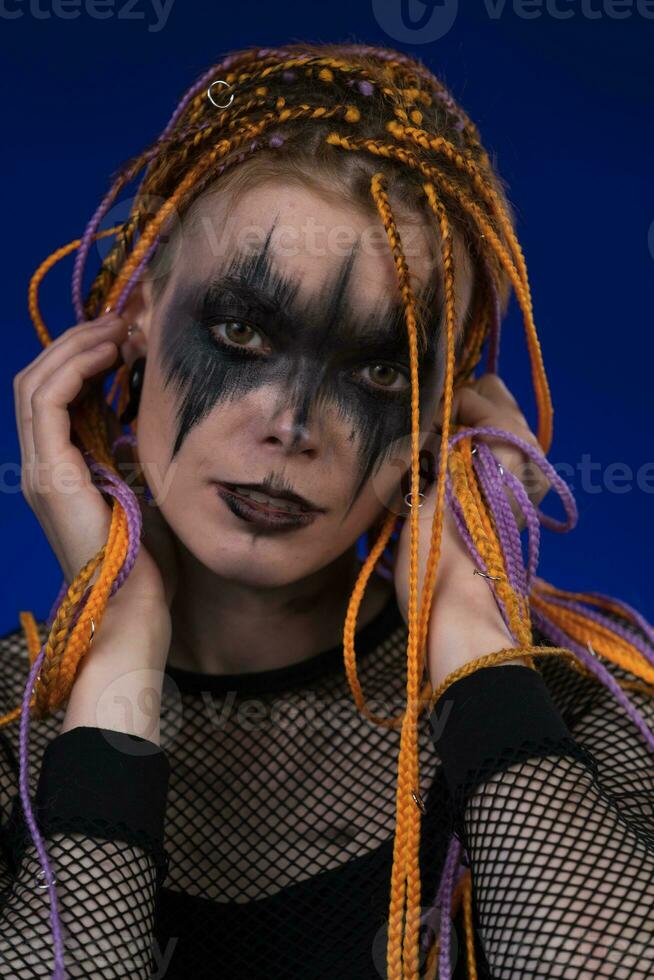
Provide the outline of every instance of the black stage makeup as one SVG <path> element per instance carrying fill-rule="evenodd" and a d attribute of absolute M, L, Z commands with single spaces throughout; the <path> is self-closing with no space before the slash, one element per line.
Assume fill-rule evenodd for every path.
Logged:
<path fill-rule="evenodd" d="M 332 405 L 350 430 L 349 439 L 358 443 L 359 478 L 350 503 L 350 508 L 368 479 L 384 462 L 396 441 L 411 432 L 411 393 L 409 344 L 402 302 L 391 306 L 378 304 L 363 317 L 356 301 L 356 278 L 353 271 L 358 249 L 356 245 L 315 296 L 306 302 L 299 299 L 299 281 L 277 271 L 270 250 L 274 223 L 260 252 L 237 252 L 226 270 L 214 280 L 175 292 L 162 314 L 161 359 L 165 386 L 174 385 L 179 398 L 178 426 L 171 459 L 176 456 L 191 428 L 207 416 L 218 402 L 238 399 L 255 389 L 270 384 L 279 390 L 279 405 L 292 406 L 298 434 L 307 423 L 310 412 Z M 436 383 L 443 370 L 437 363 L 438 336 L 443 305 L 437 284 L 416 295 L 416 309 L 428 311 L 427 348 L 418 352 L 422 418 L 427 405 L 434 404 Z M 380 368 L 393 371 L 392 388 L 366 377 L 368 370 Z M 245 331 L 246 347 L 224 335 L 225 325 Z"/>

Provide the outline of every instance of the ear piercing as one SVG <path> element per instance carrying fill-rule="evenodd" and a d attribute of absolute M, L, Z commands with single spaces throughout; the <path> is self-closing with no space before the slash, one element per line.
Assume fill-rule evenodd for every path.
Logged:
<path fill-rule="evenodd" d="M 119 419 L 121 424 L 126 424 L 132 421 L 136 416 L 138 412 L 146 360 L 146 357 L 139 357 L 133 363 L 129 373 L 129 399 L 127 404 Z"/>
<path fill-rule="evenodd" d="M 412 504 L 408 498 L 412 497 L 410 492 L 405 495 L 404 500 L 408 507 L 411 508 Z M 418 492 L 418 496 L 421 498 L 425 498 L 425 494 L 421 492 Z M 422 501 L 418 505 L 418 509 L 424 505 Z"/>

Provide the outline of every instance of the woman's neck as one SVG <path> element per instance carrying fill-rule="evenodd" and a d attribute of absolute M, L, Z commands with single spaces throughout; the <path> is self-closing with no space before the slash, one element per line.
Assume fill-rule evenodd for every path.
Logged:
<path fill-rule="evenodd" d="M 171 608 L 172 636 L 167 664 L 175 667 L 210 674 L 247 673 L 279 668 L 299 662 L 341 643 L 346 610 L 361 566 L 354 547 L 318 573 L 291 585 L 276 589 L 249 588 L 211 575 L 182 546 L 180 584 Z M 357 630 L 367 624 L 384 608 L 393 590 L 393 583 L 373 574 L 367 585 L 357 618 Z"/>

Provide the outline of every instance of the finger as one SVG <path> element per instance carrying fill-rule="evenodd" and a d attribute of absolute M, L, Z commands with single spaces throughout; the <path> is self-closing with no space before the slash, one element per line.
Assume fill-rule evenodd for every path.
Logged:
<path fill-rule="evenodd" d="M 461 391 L 457 422 L 466 429 L 494 428 L 516 436 L 543 453 L 536 436 L 530 429 L 522 415 L 506 405 L 499 407 L 474 389 L 466 388 Z M 526 464 L 530 457 L 522 448 L 501 436 L 494 436 L 485 432 L 473 437 L 482 441 L 492 450 L 498 459 L 514 472 Z"/>
<path fill-rule="evenodd" d="M 497 427 L 504 427 L 507 423 L 511 431 L 517 431 L 521 434 L 530 432 L 527 420 L 512 396 L 508 399 L 500 397 L 495 390 L 492 397 L 478 391 L 474 388 L 466 387 L 459 390 L 456 421 L 460 424 L 470 426 L 493 425 Z"/>
<path fill-rule="evenodd" d="M 456 414 L 453 413 L 453 417 L 457 424 L 469 427 L 475 427 L 491 423 L 492 419 L 497 417 L 497 409 L 490 400 L 474 388 L 464 387 L 457 390 L 456 407 Z"/>
<path fill-rule="evenodd" d="M 17 377 L 20 381 L 21 387 L 25 386 L 30 394 L 52 370 L 56 369 L 61 363 L 78 352 L 92 347 L 106 339 L 113 339 L 116 334 L 122 336 L 122 330 L 126 332 L 128 324 L 126 320 L 118 315 L 112 313 L 95 320 L 85 321 L 70 328 L 45 348 Z"/>
<path fill-rule="evenodd" d="M 101 341 L 112 339 L 120 344 L 127 326 L 124 320 L 114 317 L 93 321 L 93 326 L 87 330 L 83 329 L 85 323 L 66 332 L 66 339 L 60 338 L 51 345 L 26 369 L 14 378 L 14 393 L 16 420 L 22 459 L 32 459 L 34 455 L 34 448 L 30 422 L 32 412 L 31 403 L 34 392 L 67 361 L 77 354 L 91 349 Z"/>
<path fill-rule="evenodd" d="M 60 463 L 77 463 L 80 455 L 71 442 L 69 404 L 81 388 L 86 378 L 96 373 L 117 357 L 117 346 L 111 342 L 106 342 L 100 347 L 78 353 L 64 363 L 33 392 L 29 406 L 22 406 L 27 413 L 21 420 L 25 442 L 29 441 L 30 431 L 33 447 L 33 455 L 27 457 L 27 464 L 33 464 L 38 460 L 39 465 L 46 465 L 46 473 L 51 472 L 50 468 Z"/>
<path fill-rule="evenodd" d="M 22 371 L 14 377 L 14 398 L 17 426 L 22 457 L 33 457 L 33 444 L 31 438 L 24 444 L 24 430 L 20 423 L 20 418 L 30 414 L 29 408 L 32 395 L 38 385 L 65 361 L 79 351 L 91 348 L 104 339 L 122 339 L 127 324 L 123 318 L 112 313 L 91 321 L 86 321 L 70 328 L 48 346 Z"/>
<path fill-rule="evenodd" d="M 470 379 L 457 387 L 453 393 L 450 415 L 451 421 L 456 424 L 461 424 L 461 407 L 463 402 L 467 411 L 481 418 L 482 402 L 478 400 L 487 397 L 476 390 L 480 379 Z M 436 413 L 436 431 L 442 431 L 444 407 L 443 397 L 441 397 Z M 490 413 L 492 409 L 492 404 L 486 404 L 486 414 Z M 480 394 L 478 399 L 474 399 L 474 394 Z M 472 408 L 476 403 L 477 409 Z M 472 422 L 468 424 L 480 424 Z M 467 396 L 472 396 L 472 399 Z"/>
<path fill-rule="evenodd" d="M 502 378 L 497 374 L 493 372 L 486 372 L 479 378 L 475 380 L 473 389 L 499 406 L 503 406 L 510 410 L 512 409 L 522 414 L 520 407 L 515 397 L 506 385 Z"/>
<path fill-rule="evenodd" d="M 70 337 L 76 336 L 81 332 L 88 331 L 93 325 L 100 326 L 104 323 L 116 318 L 116 314 L 111 312 L 92 320 L 86 320 L 72 326 L 51 341 L 16 377 L 23 378 L 31 371 L 33 367 L 42 362 L 49 353 L 66 343 Z"/>

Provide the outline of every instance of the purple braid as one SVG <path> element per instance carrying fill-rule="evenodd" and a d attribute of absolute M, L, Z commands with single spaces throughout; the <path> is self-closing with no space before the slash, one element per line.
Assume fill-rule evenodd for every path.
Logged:
<path fill-rule="evenodd" d="M 589 592 L 588 595 L 603 600 L 611 602 L 623 610 L 627 618 L 631 618 L 637 626 L 641 628 L 648 637 L 650 643 L 654 646 L 654 627 L 635 609 L 626 602 L 616 598 L 611 598 L 599 592 Z"/>
<path fill-rule="evenodd" d="M 453 834 L 449 842 L 442 874 L 433 903 L 424 918 L 425 925 L 432 928 L 435 934 L 437 929 L 440 935 L 442 916 L 442 909 L 445 903 L 445 891 L 451 866 L 460 864 L 462 853 L 461 841 Z M 431 938 L 428 928 L 420 941 L 423 951 L 429 948 Z"/>
<path fill-rule="evenodd" d="M 575 653 L 583 662 L 613 694 L 632 720 L 649 746 L 654 752 L 654 734 L 641 714 L 618 683 L 609 670 L 599 661 L 598 656 L 589 645 L 591 652 L 575 641 L 563 630 L 552 622 L 548 617 L 536 610 L 532 610 L 532 617 L 536 622 L 540 631 L 554 641 L 557 645 L 565 647 Z"/>
<path fill-rule="evenodd" d="M 441 907 L 446 913 L 440 917 L 439 941 L 439 962 L 438 973 L 447 978 L 451 977 L 451 958 L 450 953 L 452 925 L 452 917 L 451 913 L 455 883 L 455 877 L 458 881 L 460 871 L 462 852 L 462 845 L 460 839 L 453 835 L 450 844 L 442 875 L 439 891 L 441 898 Z"/>
<path fill-rule="evenodd" d="M 548 523 L 553 529 L 568 530 L 576 525 L 578 514 L 573 494 L 541 452 L 511 433 L 490 427 L 480 427 L 459 432 L 449 440 L 450 447 L 461 438 L 483 434 L 505 438 L 519 446 L 539 465 L 561 497 L 568 518 L 567 522 L 557 522 L 547 516 L 531 502 L 520 480 L 503 467 L 500 475 L 499 466 L 489 447 L 480 442 L 476 444 L 474 467 L 492 511 L 505 554 L 510 556 L 508 567 L 512 584 L 521 583 L 525 595 L 529 595 L 538 559 L 539 523 Z M 556 645 L 570 649 L 609 690 L 626 711 L 650 747 L 654 750 L 654 734 L 643 717 L 608 669 L 602 664 L 590 645 L 588 651 L 538 610 L 531 609 L 532 622 Z M 527 576 L 522 563 L 522 552 L 508 545 L 508 527 L 517 532 L 517 525 L 510 507 L 512 523 L 507 517 L 507 498 L 503 488 L 503 482 L 511 488 L 523 513 L 529 534 L 529 571 Z M 587 610 L 582 604 L 548 596 L 548 601 L 572 610 L 578 610 L 599 624 L 609 627 L 636 647 L 650 663 L 654 663 L 654 652 L 628 629 L 614 623 L 599 613 Z M 455 865 L 460 859 L 460 842 L 453 837 L 433 907 L 451 908 Z M 478 566 L 484 564 L 467 530 L 460 505 L 451 487 L 449 472 L 446 484 L 447 498 L 463 541 Z M 450 916 L 441 919 L 441 945 L 439 953 L 439 974 L 447 978 L 451 975 L 450 952 L 451 925 Z M 654 630 L 640 615 L 627 604 L 611 599 L 640 625 L 641 621 L 647 637 L 652 637 Z M 497 600 L 506 624 L 509 628 L 503 604 Z M 601 593 L 590 593 L 598 598 L 604 598 Z M 514 532 L 510 537 L 514 545 L 516 540 Z"/>
<path fill-rule="evenodd" d="M 509 581 L 514 589 L 526 595 L 526 578 L 522 554 L 520 532 L 507 495 L 503 491 L 503 478 L 504 468 L 497 461 L 491 450 L 483 441 L 477 445 L 478 452 L 474 456 L 473 465 L 486 498 L 493 499 L 496 509 L 495 517 L 498 535 L 502 551 L 505 556 Z"/>
<path fill-rule="evenodd" d="M 115 310 L 120 314 L 126 304 L 131 290 L 142 272 L 147 266 L 161 237 L 161 232 L 155 238 L 138 265 L 124 286 L 115 304 Z M 255 139 L 251 142 L 250 146 L 235 157 L 225 162 L 215 171 L 209 171 L 199 180 L 195 190 L 199 193 L 206 183 L 220 175 L 227 168 L 241 162 L 262 145 L 260 141 Z M 280 134 L 271 134 L 268 139 L 268 146 L 277 147 L 283 143 L 285 137 Z"/>
<path fill-rule="evenodd" d="M 540 552 L 540 527 L 538 515 L 530 500 L 522 483 L 511 471 L 505 469 L 503 476 L 505 483 L 512 491 L 520 508 L 528 530 L 528 562 L 526 573 L 525 594 L 531 594 Z"/>
<path fill-rule="evenodd" d="M 54 878 L 43 840 L 33 812 L 29 791 L 29 740 L 30 704 L 35 685 L 39 678 L 46 650 L 46 640 L 30 669 L 22 701 L 19 729 L 19 776 L 20 796 L 27 826 L 37 852 L 47 886 L 50 902 L 50 914 L 54 946 L 55 964 L 52 980 L 65 980 L 64 957 L 64 946 Z M 124 562 L 111 587 L 110 598 L 122 587 L 134 565 L 140 546 L 142 518 L 137 498 L 129 486 L 105 466 L 95 461 L 91 453 L 87 451 L 86 455 L 92 462 L 88 464 L 92 474 L 102 477 L 106 482 L 99 485 L 99 489 L 115 498 L 126 514 L 128 535 L 128 551 Z M 67 590 L 65 580 L 48 617 L 48 628 L 52 627 L 57 609 Z M 71 625 L 76 623 L 90 593 L 88 588 L 79 604 Z"/>
<path fill-rule="evenodd" d="M 654 666 L 654 650 L 642 639 L 627 628 L 615 622 L 611 618 L 592 609 L 587 609 L 582 603 L 548 595 L 548 602 L 569 610 L 579 612 L 589 619 L 614 632 L 638 649 L 647 661 Z"/>
<path fill-rule="evenodd" d="M 476 445 L 473 455 L 484 456 L 479 465 L 484 468 L 484 484 L 488 505 L 500 533 L 506 537 L 512 533 L 507 529 L 508 513 L 515 526 L 515 520 L 502 485 L 506 481 L 516 490 L 530 535 L 530 580 L 533 575 L 534 563 L 538 556 L 538 520 L 542 523 L 548 522 L 559 531 L 568 530 L 576 525 L 578 514 L 574 498 L 568 486 L 556 472 L 543 453 L 512 433 L 493 427 L 478 427 L 462 430 L 449 439 L 450 448 L 462 438 L 483 434 L 495 436 L 514 443 L 526 452 L 543 471 L 561 498 L 568 517 L 567 522 L 559 522 L 547 517 L 538 509 L 534 508 L 525 491 L 517 488 L 518 481 L 502 467 L 502 480 L 498 479 L 499 467 L 495 458 L 488 447 Z M 488 570 L 466 527 L 462 509 L 452 489 L 449 471 L 446 480 L 446 496 L 454 517 L 457 528 L 477 568 L 488 575 Z M 527 588 L 527 579 L 524 569 L 521 546 L 517 549 L 509 549 L 511 575 L 514 580 L 524 581 L 524 595 L 528 595 Z M 516 643 L 504 602 L 495 594 L 498 607 L 510 635 Z M 536 530 L 536 545 L 531 544 L 531 535 Z M 492 579 L 487 582 L 492 588 Z M 481 471 L 475 466 L 476 473 Z"/>
<path fill-rule="evenodd" d="M 78 322 L 84 321 L 84 315 L 81 288 L 83 274 L 90 247 L 99 224 L 122 186 L 137 174 L 130 171 L 119 178 L 105 195 L 91 219 L 83 235 L 77 254 L 74 266 L 72 282 L 72 300 Z M 227 62 L 232 60 L 227 57 L 220 65 L 215 66 L 191 87 L 175 109 L 162 133 L 144 157 L 139 167 L 156 156 L 159 151 L 161 143 L 166 140 L 175 123 L 190 101 L 222 67 L 228 67 Z"/>

